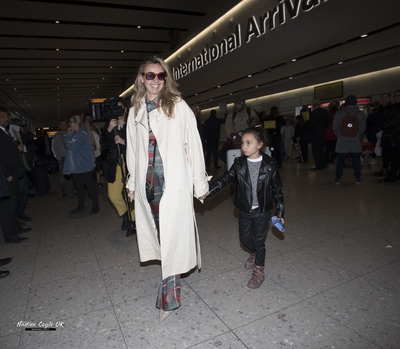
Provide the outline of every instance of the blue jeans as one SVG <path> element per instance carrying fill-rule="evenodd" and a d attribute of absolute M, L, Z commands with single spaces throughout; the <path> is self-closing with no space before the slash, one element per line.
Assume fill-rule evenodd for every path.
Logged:
<path fill-rule="evenodd" d="M 354 176 L 357 178 L 361 177 L 361 153 L 337 153 L 336 175 L 336 178 L 339 179 L 342 177 L 343 173 L 344 164 L 347 157 L 349 155 L 351 156 L 353 165 L 354 172 Z"/>

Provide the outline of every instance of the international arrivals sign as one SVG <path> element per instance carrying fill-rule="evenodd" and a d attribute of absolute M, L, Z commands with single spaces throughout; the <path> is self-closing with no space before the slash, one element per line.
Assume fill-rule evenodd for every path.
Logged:
<path fill-rule="evenodd" d="M 173 67 L 173 75 L 175 80 L 180 79 L 201 68 L 234 51 L 242 46 L 242 43 L 246 44 L 264 35 L 269 31 L 274 30 L 277 26 L 281 26 L 297 17 L 304 12 L 308 12 L 329 0 L 280 0 L 278 5 L 258 16 L 250 16 L 247 20 L 246 29 L 243 31 L 240 23 L 235 26 L 233 31 L 228 36 L 217 43 L 211 46 L 207 44 L 197 55 L 185 63 L 181 63 L 177 68 Z"/>

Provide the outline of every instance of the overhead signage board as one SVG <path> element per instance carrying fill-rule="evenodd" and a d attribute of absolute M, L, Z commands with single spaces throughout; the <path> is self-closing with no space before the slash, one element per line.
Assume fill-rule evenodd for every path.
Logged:
<path fill-rule="evenodd" d="M 260 1 L 252 0 L 244 0 L 233 9 L 225 15 L 212 26 L 206 29 L 205 32 L 210 32 L 214 35 L 221 30 L 222 32 L 226 31 L 226 26 L 230 27 L 230 30 L 224 38 L 215 43 L 205 43 L 203 48 L 194 53 L 190 45 L 192 42 L 195 46 L 197 41 L 203 41 L 203 33 L 199 34 L 199 38 L 195 38 L 186 45 L 183 46 L 174 56 L 178 55 L 179 61 L 186 60 L 178 65 L 172 65 L 174 79 L 178 80 L 203 67 L 263 36 L 297 17 L 305 15 L 329 0 L 280 0 L 276 6 L 268 7 L 269 1 L 262 1 L 266 8 L 255 7 L 258 13 L 250 15 L 243 23 L 238 23 L 233 26 L 233 16 L 237 11 L 242 10 L 245 5 L 247 11 L 250 13 L 254 12 L 253 4 L 260 5 Z"/>

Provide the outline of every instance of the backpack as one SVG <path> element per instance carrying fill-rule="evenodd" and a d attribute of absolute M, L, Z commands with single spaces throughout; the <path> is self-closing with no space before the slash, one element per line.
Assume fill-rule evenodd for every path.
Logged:
<path fill-rule="evenodd" d="M 232 121 L 233 125 L 235 125 L 234 120 L 237 114 L 237 112 L 235 109 L 233 112 Z M 251 108 L 249 107 L 246 108 L 247 114 L 250 118 L 251 116 Z"/>
<path fill-rule="evenodd" d="M 355 114 L 351 114 L 344 110 L 345 111 L 347 115 L 345 115 L 342 121 L 341 125 L 339 129 L 342 136 L 349 137 L 356 137 L 358 134 L 359 127 L 359 123 L 357 115 L 359 111 L 358 110 Z"/>

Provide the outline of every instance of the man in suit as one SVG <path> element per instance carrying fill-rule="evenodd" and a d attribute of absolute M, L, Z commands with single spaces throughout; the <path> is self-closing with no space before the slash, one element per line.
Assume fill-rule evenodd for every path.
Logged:
<path fill-rule="evenodd" d="M 18 231 L 17 210 L 18 204 L 18 184 L 19 180 L 24 174 L 24 166 L 18 149 L 15 145 L 10 133 L 9 133 L 8 129 L 11 123 L 11 118 L 6 108 L 0 106 L 0 165 L 7 184 L 9 195 L 0 199 L 0 222 L 3 233 L 3 236 L 6 243 L 18 243 L 26 241 L 28 239 L 26 238 L 19 237 L 17 233 Z"/>
<path fill-rule="evenodd" d="M 330 118 L 328 112 L 320 107 L 320 103 L 319 100 L 312 101 L 313 111 L 311 112 L 308 126 L 309 128 L 309 135 L 311 142 L 313 157 L 314 157 L 315 167 L 311 169 L 313 171 L 326 169 L 327 165 L 324 150 L 324 144 L 325 134 L 326 130 L 330 123 Z"/>

